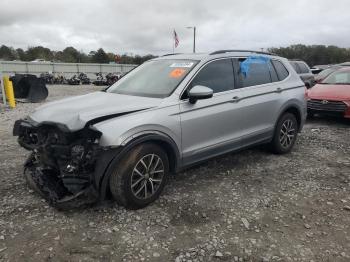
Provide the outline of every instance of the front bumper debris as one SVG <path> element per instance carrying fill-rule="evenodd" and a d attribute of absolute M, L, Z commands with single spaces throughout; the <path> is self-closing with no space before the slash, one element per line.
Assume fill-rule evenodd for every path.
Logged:
<path fill-rule="evenodd" d="M 24 174 L 28 184 L 53 206 L 60 208 L 71 208 L 94 203 L 98 201 L 99 197 L 99 183 L 95 178 L 95 166 L 105 149 L 99 145 L 100 132 L 89 127 L 73 132 L 69 131 L 65 126 L 53 123 L 44 123 L 38 124 L 28 119 L 16 121 L 13 132 L 14 136 L 18 136 L 18 141 L 21 146 L 32 152 L 24 165 Z"/>

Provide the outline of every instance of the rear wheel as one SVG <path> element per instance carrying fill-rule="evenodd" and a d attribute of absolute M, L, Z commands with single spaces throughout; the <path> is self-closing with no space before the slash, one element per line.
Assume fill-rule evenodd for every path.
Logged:
<path fill-rule="evenodd" d="M 128 208 L 141 208 L 146 206 L 157 199 L 161 193 L 166 183 L 169 172 L 169 163 L 167 155 L 162 148 L 155 144 L 151 143 L 146 143 L 138 146 L 133 149 L 122 159 L 117 168 L 111 176 L 110 181 L 110 190 L 114 199 L 118 202 L 117 203 Z"/>
<path fill-rule="evenodd" d="M 270 145 L 273 152 L 277 154 L 284 154 L 290 152 L 293 147 L 297 137 L 298 129 L 298 123 L 295 116 L 293 114 L 289 113 L 284 113 L 280 118 L 277 123 L 273 139 Z"/>

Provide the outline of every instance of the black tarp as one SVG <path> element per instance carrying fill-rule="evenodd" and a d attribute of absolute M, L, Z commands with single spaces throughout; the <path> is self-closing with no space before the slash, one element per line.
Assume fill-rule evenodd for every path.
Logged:
<path fill-rule="evenodd" d="M 12 81 L 14 90 L 15 98 L 22 98 L 26 99 L 30 102 L 35 103 L 40 102 L 46 99 L 48 95 L 48 89 L 46 88 L 45 81 L 44 79 L 36 77 L 35 75 L 25 74 L 15 74 L 17 75 L 11 77 L 10 80 Z"/>

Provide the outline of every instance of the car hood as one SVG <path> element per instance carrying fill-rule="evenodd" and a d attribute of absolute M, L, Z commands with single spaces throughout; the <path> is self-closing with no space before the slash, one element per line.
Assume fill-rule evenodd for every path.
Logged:
<path fill-rule="evenodd" d="M 322 84 L 318 84 L 308 90 L 308 97 L 312 99 L 321 99 L 346 100 L 350 100 L 350 85 L 340 85 Z"/>
<path fill-rule="evenodd" d="M 85 126 L 87 122 L 101 118 L 102 121 L 111 117 L 116 117 L 121 114 L 125 114 L 147 109 L 158 106 L 162 99 L 156 98 L 151 98 L 125 95 L 103 92 L 95 92 L 88 94 L 79 96 L 71 97 L 56 101 L 47 103 L 37 108 L 34 113 L 30 115 L 31 119 L 38 123 L 45 122 L 51 122 L 63 124 L 73 131 L 79 130 Z"/>

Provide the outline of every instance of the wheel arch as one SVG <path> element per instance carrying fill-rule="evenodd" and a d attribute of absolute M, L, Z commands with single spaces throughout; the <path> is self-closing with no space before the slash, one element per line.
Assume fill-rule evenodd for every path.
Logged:
<path fill-rule="evenodd" d="M 175 142 L 168 136 L 160 132 L 151 132 L 147 133 L 143 133 L 138 135 L 134 135 L 127 143 L 122 145 L 122 149 L 120 151 L 117 155 L 113 157 L 108 166 L 107 166 L 99 184 L 100 184 L 99 189 L 101 199 L 105 198 L 108 191 L 108 186 L 110 177 L 115 169 L 116 169 L 121 159 L 131 150 L 137 146 L 144 143 L 154 143 L 158 145 L 164 149 L 168 157 L 169 161 L 169 167 L 171 173 L 175 173 L 178 169 L 181 164 L 180 152 Z"/>
<path fill-rule="evenodd" d="M 275 129 L 278 122 L 278 121 L 285 113 L 289 113 L 293 114 L 296 118 L 298 125 L 298 132 L 300 132 L 302 128 L 304 121 L 302 112 L 300 108 L 297 104 L 292 103 L 287 105 L 281 110 L 281 111 L 279 115 L 275 124 Z"/>

